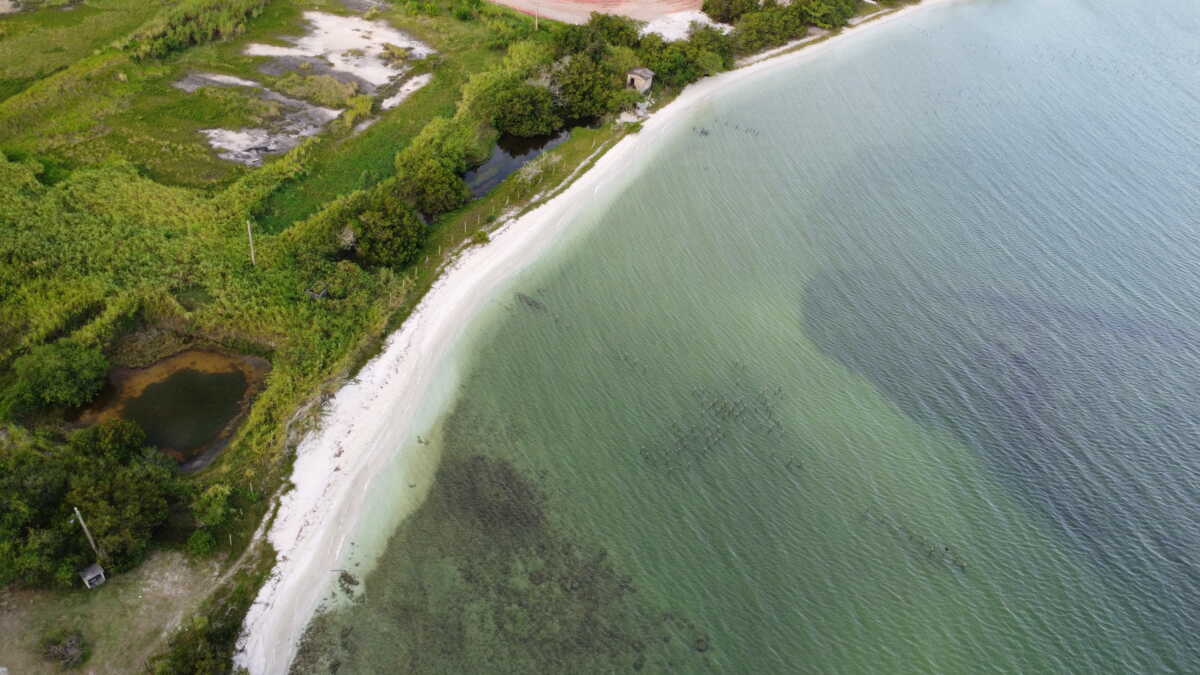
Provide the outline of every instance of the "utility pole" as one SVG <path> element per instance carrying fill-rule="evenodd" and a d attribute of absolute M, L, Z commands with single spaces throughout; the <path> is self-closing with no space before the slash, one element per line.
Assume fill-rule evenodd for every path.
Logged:
<path fill-rule="evenodd" d="M 534 4 L 535 14 L 535 32 L 539 31 L 538 30 L 539 12 L 539 3 L 535 0 Z"/>
<path fill-rule="evenodd" d="M 256 262 L 255 253 L 252 230 L 251 222 L 248 218 L 246 221 L 246 225 L 249 243 L 251 262 L 252 260 L 252 265 L 256 266 Z"/>
<path fill-rule="evenodd" d="M 73 507 L 76 516 L 91 546 L 97 557 L 97 561 L 103 557 L 90 532 L 78 508 L 79 507 Z"/>

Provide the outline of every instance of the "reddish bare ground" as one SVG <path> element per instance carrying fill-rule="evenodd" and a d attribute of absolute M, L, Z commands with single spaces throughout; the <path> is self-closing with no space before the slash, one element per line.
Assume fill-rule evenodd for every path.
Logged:
<path fill-rule="evenodd" d="M 703 0 L 493 0 L 493 1 L 531 15 L 535 14 L 564 22 L 581 24 L 586 22 L 591 12 L 598 12 L 621 15 L 644 21 L 649 21 L 664 15 L 683 11 L 700 9 Z"/>

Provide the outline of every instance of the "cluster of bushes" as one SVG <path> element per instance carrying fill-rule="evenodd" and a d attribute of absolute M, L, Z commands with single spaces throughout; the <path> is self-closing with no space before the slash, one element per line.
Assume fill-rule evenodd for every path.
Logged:
<path fill-rule="evenodd" d="M 624 77 L 629 70 L 644 65 L 655 72 L 655 82 L 670 87 L 682 87 L 703 77 L 728 69 L 733 66 L 734 44 L 732 38 L 716 28 L 693 23 L 687 40 L 668 42 L 656 33 L 640 35 L 640 24 L 630 19 L 611 15 L 593 14 L 587 25 L 566 27 L 555 36 L 555 46 L 560 57 L 569 59 L 564 66 L 559 64 L 551 83 L 561 102 L 564 116 L 574 119 L 585 119 L 626 107 L 638 96 L 625 87 Z"/>
<path fill-rule="evenodd" d="M 72 509 L 79 508 L 103 556 L 101 562 L 108 573 L 129 570 L 145 557 L 158 534 L 172 528 L 181 534 L 194 527 L 185 547 L 192 555 L 207 556 L 217 549 L 217 537 L 233 521 L 235 492 L 227 483 L 215 483 L 200 491 L 180 477 L 173 461 L 146 444 L 144 432 L 133 422 L 114 420 L 74 432 L 62 443 L 45 436 L 26 436 L 8 446 L 0 446 L 0 586 L 12 583 L 34 587 L 69 587 L 79 585 L 78 571 L 97 559 Z"/>
<path fill-rule="evenodd" d="M 274 89 L 285 94 L 310 101 L 322 106 L 333 108 L 346 108 L 351 100 L 358 92 L 358 86 L 353 82 L 343 82 L 330 75 L 304 75 L 294 72 L 290 72 L 274 82 Z"/>
<path fill-rule="evenodd" d="M 52 343 L 39 345 L 13 361 L 9 384 L 0 393 L 0 419 L 27 415 L 44 409 L 77 407 L 91 401 L 100 390 L 108 367 L 108 361 L 100 350 L 68 338 Z"/>
<path fill-rule="evenodd" d="M 394 159 L 396 176 L 331 203 L 321 212 L 292 228 L 294 235 L 310 239 L 320 249 L 337 258 L 332 242 L 339 239 L 352 249 L 355 260 L 367 267 L 402 267 L 417 259 L 433 218 L 463 206 L 471 197 L 462 176 L 467 169 L 485 160 L 497 133 L 526 137 L 552 134 L 571 124 L 584 123 L 627 108 L 641 97 L 625 84 L 627 72 L 642 65 L 656 72 L 655 82 L 674 89 L 732 67 L 736 53 L 760 49 L 802 34 L 811 21 L 846 21 L 859 0 L 796 0 L 787 7 L 755 1 L 712 9 L 738 25 L 732 34 L 694 23 L 686 40 L 668 42 L 656 34 L 640 35 L 640 23 L 624 17 L 594 13 L 586 24 L 560 26 L 533 34 L 522 18 L 513 21 L 523 39 L 508 45 L 505 60 L 495 68 L 474 75 L 464 87 L 460 103 L 453 117 L 433 119 Z M 492 14 L 512 21 L 509 13 L 465 0 L 448 10 L 462 20 L 487 20 Z M 431 3 L 427 11 L 440 14 L 447 10 Z"/>
<path fill-rule="evenodd" d="M 803 35 L 811 25 L 826 29 L 841 28 L 858 10 L 863 0 L 793 0 L 785 5 L 772 0 L 704 0 L 703 11 L 714 20 L 735 26 L 732 36 L 735 52 L 740 55 L 751 54 L 767 48 L 778 46 Z"/>
<path fill-rule="evenodd" d="M 126 48 L 135 59 L 161 58 L 175 51 L 240 34 L 244 30 L 247 21 L 261 13 L 268 0 L 185 0 L 167 9 L 138 29 L 127 41 Z"/>
<path fill-rule="evenodd" d="M 526 137 L 552 134 L 571 124 L 585 123 L 628 107 L 642 97 L 624 83 L 627 71 L 645 65 L 658 73 L 658 80 L 668 86 L 681 86 L 731 66 L 734 52 L 732 39 L 714 28 L 695 25 L 688 40 L 666 43 L 657 35 L 640 36 L 640 24 L 632 19 L 595 13 L 586 25 L 560 27 L 508 45 L 505 58 L 497 67 L 473 75 L 466 85 L 454 116 L 434 119 L 394 158 L 395 176 L 368 189 L 347 195 L 293 230 L 328 242 L 338 238 L 351 242 L 356 260 L 365 265 L 399 267 L 416 260 L 432 218 L 465 205 L 471 195 L 461 175 L 486 159 L 498 133 Z M 463 13 L 487 19 L 488 7 L 463 3 Z"/>
<path fill-rule="evenodd" d="M 23 585 L 71 587 L 79 583 L 77 571 L 96 560 L 72 509 L 81 509 L 108 571 L 128 570 L 140 562 L 148 551 L 154 532 L 164 524 L 173 508 L 186 507 L 187 491 L 170 459 L 145 445 L 145 434 L 132 422 L 112 421 L 75 432 L 62 444 L 43 438 L 30 438 L 0 450 L 0 586 L 15 582 Z"/>

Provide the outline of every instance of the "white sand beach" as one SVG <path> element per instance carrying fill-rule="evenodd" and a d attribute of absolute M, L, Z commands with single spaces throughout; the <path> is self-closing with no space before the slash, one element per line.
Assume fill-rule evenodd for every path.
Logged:
<path fill-rule="evenodd" d="M 416 509 L 427 491 L 429 468 L 412 449 L 415 434 L 426 432 L 416 414 L 435 396 L 449 398 L 458 375 L 451 355 L 474 316 L 493 299 L 506 282 L 555 244 L 575 221 L 579 205 L 612 198 L 638 173 L 631 169 L 653 154 L 655 146 L 694 111 L 733 84 L 750 81 L 776 69 L 794 66 L 871 30 L 950 0 L 926 0 L 844 31 L 812 46 L 703 80 L 687 88 L 676 100 L 653 114 L 638 132 L 622 139 L 566 190 L 543 205 L 501 227 L 486 245 L 467 248 L 445 271 L 402 327 L 387 340 L 384 350 L 329 402 L 321 428 L 309 434 L 298 447 L 292 478 L 295 488 L 281 497 L 276 518 L 267 536 L 279 555 L 272 577 L 262 588 L 245 621 L 235 660 L 254 674 L 287 672 L 306 626 L 328 594 L 364 519 L 373 482 L 385 467 L 400 466 L 400 480 L 423 486 L 404 493 L 396 520 Z M 393 467 L 388 480 L 398 480 Z"/>

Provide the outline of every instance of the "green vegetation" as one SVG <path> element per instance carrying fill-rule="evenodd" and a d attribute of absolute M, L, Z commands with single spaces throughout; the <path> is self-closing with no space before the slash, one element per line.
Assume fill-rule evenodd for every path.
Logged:
<path fill-rule="evenodd" d="M 721 23 L 733 24 L 743 15 L 759 8 L 760 0 L 703 0 L 702 11 L 712 19 Z"/>
<path fill-rule="evenodd" d="M 395 178 L 380 184 L 379 188 L 364 196 L 362 209 L 357 215 L 352 225 L 359 257 L 364 264 L 371 266 L 393 265 L 402 266 L 411 263 L 416 257 L 425 239 L 427 228 L 425 224 L 409 204 L 401 199 L 399 192 L 394 186 Z"/>
<path fill-rule="evenodd" d="M 73 433 L 65 444 L 54 444 L 35 437 L 0 455 L 0 567 L 0 584 L 77 586 L 77 571 L 96 559 L 74 516 L 73 508 L 81 508 L 108 570 L 119 572 L 139 563 L 149 548 L 154 530 L 164 523 L 173 505 L 177 506 L 184 489 L 168 459 L 144 446 L 144 434 L 132 422 L 109 422 Z"/>
<path fill-rule="evenodd" d="M 500 93 L 496 100 L 497 113 L 494 124 L 500 132 L 522 137 L 526 137 L 550 134 L 562 124 L 555 110 L 553 97 L 546 88 L 523 84 Z"/>
<path fill-rule="evenodd" d="M 329 75 L 303 75 L 292 72 L 275 81 L 272 88 L 287 95 L 307 100 L 320 105 L 333 108 L 343 108 L 351 105 L 351 100 L 358 92 L 358 86 L 352 82 L 343 82 Z"/>
<path fill-rule="evenodd" d="M 99 349 L 67 340 L 62 340 L 54 343 L 38 345 L 12 363 L 13 381 L 0 396 L 0 414 L 19 415 L 46 408 L 79 406 L 92 400 L 101 388 L 108 365 L 107 359 Z"/>
<path fill-rule="evenodd" d="M 126 48 L 136 59 L 161 58 L 172 52 L 183 50 L 191 46 L 234 36 L 244 32 L 246 21 L 260 14 L 268 0 L 183 0 L 177 4 L 172 5 L 139 29 L 129 39 Z"/>
<path fill-rule="evenodd" d="M 0 102 L 44 78 L 113 43 L 124 39 L 159 9 L 159 4 L 142 0 L 89 0 L 66 11 L 55 9 L 22 12 L 0 17 Z"/>

